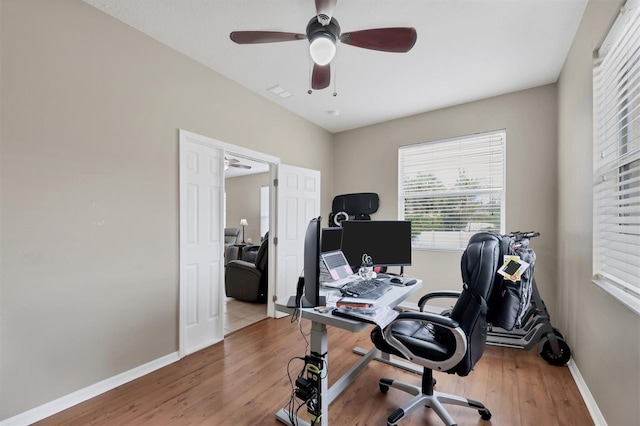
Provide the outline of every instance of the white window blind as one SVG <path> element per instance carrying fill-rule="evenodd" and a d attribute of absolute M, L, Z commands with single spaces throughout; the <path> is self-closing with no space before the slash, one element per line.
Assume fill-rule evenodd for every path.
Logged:
<path fill-rule="evenodd" d="M 504 204 L 505 147 L 506 135 L 503 130 L 400 147 L 398 153 L 399 169 L 399 218 L 412 221 L 412 247 L 418 249 L 451 250 L 461 250 L 465 248 L 470 237 L 480 230 L 492 230 L 503 233 Z"/>
<path fill-rule="evenodd" d="M 636 311 L 640 312 L 640 46 L 640 0 L 631 0 L 626 4 L 597 53 L 594 69 L 594 174 L 593 193 L 594 215 L 594 281 Z"/>

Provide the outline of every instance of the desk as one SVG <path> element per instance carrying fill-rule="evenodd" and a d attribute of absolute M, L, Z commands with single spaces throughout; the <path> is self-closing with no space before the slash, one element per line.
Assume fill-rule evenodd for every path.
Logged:
<path fill-rule="evenodd" d="M 301 317 L 311 320 L 310 351 L 322 354 L 328 353 L 327 342 L 327 325 L 337 327 L 354 332 L 360 332 L 373 325 L 371 324 L 333 315 L 329 313 L 323 314 L 313 310 L 313 308 L 306 308 L 301 310 Z M 328 361 L 325 356 L 325 366 L 324 377 L 321 381 L 321 408 L 322 416 L 318 425 L 328 426 L 328 408 L 330 403 L 345 389 L 351 384 L 364 367 L 374 358 L 390 363 L 390 355 L 381 353 L 374 347 L 367 352 L 339 379 L 328 389 Z M 378 305 L 385 306 L 395 307 L 419 289 L 423 281 L 418 279 L 416 284 L 408 287 L 394 287 L 378 299 Z M 277 311 L 293 314 L 294 308 L 287 307 L 285 301 L 279 301 L 274 305 Z M 288 411 L 281 409 L 276 414 L 276 419 L 285 424 L 290 424 Z M 322 288 L 321 295 L 339 294 L 339 290 L 331 290 Z M 298 425 L 310 425 L 305 420 L 298 418 Z"/>

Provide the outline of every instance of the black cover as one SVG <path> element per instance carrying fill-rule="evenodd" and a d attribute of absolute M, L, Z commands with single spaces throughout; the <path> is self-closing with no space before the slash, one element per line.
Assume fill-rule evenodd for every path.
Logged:
<path fill-rule="evenodd" d="M 328 220 L 329 227 L 339 226 L 339 222 L 343 220 L 348 220 L 343 216 L 345 213 L 349 220 L 371 220 L 370 215 L 378 211 L 379 205 L 379 196 L 375 193 L 355 193 L 351 194 L 345 194 L 334 197 L 332 204 L 332 211 L 329 215 Z M 338 223 L 335 222 L 336 215 L 338 215 Z"/>
<path fill-rule="evenodd" d="M 379 205 L 379 196 L 375 193 L 356 193 L 352 194 L 345 194 L 334 197 L 332 204 L 332 212 L 337 213 L 343 211 L 352 216 L 360 214 L 371 214 L 377 212 Z"/>
<path fill-rule="evenodd" d="M 502 236 L 496 235 L 501 241 L 500 266 L 502 266 L 504 257 L 510 255 L 516 255 L 526 262 L 530 265 L 522 274 L 519 281 L 513 282 L 505 278 L 501 274 L 496 274 L 496 290 L 488 302 L 489 306 L 488 322 L 495 326 L 503 328 L 506 330 L 511 330 L 515 327 L 520 327 L 524 315 L 529 306 L 532 293 L 533 275 L 536 257 L 534 251 L 526 247 L 522 247 L 514 248 L 514 239 L 508 235 Z"/>

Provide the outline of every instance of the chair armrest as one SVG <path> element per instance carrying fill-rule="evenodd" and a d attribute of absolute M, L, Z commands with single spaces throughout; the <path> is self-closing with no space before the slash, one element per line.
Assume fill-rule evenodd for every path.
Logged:
<path fill-rule="evenodd" d="M 426 322 L 444 327 L 450 329 L 454 329 L 459 327 L 459 324 L 454 320 L 449 317 L 428 313 L 422 312 L 402 311 L 395 320 L 401 319 L 402 320 L 414 320 L 424 322 Z"/>
<path fill-rule="evenodd" d="M 456 299 L 460 297 L 461 292 L 457 291 L 438 291 L 436 292 L 429 293 L 423 296 L 419 299 L 418 304 L 420 311 L 423 311 L 425 305 L 429 300 L 439 298 L 452 298 Z"/>
<path fill-rule="evenodd" d="M 421 312 L 401 312 L 383 331 L 383 336 L 387 343 L 392 346 L 402 354 L 405 358 L 425 367 L 438 371 L 446 371 L 456 366 L 466 354 L 468 345 L 467 338 L 464 332 L 456 321 L 450 318 L 439 315 Z M 455 341 L 455 346 L 452 354 L 447 360 L 437 361 L 420 357 L 413 353 L 400 341 L 394 337 L 392 331 L 394 324 L 398 323 L 404 321 L 419 322 L 426 326 L 430 324 L 450 332 Z"/>

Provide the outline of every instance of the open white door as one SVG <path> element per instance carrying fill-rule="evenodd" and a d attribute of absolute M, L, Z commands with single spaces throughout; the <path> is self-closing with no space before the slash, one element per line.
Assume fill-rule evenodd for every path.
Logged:
<path fill-rule="evenodd" d="M 319 171 L 280 164 L 277 173 L 278 184 L 276 188 L 277 196 L 277 242 L 275 246 L 276 254 L 276 295 L 279 300 L 286 300 L 290 295 L 295 295 L 298 278 L 303 271 L 304 259 L 304 237 L 309 222 L 312 218 L 320 216 L 320 191 L 321 175 Z M 285 314 L 276 313 L 277 317 Z"/>
<path fill-rule="evenodd" d="M 222 259 L 223 237 L 221 233 L 222 228 L 224 180 L 222 171 L 224 166 L 223 150 L 201 143 L 195 138 L 181 136 L 180 147 L 180 281 L 181 308 L 180 313 L 180 355 L 184 356 L 211 345 L 223 339 L 223 306 L 221 294 L 221 285 L 224 273 Z"/>
<path fill-rule="evenodd" d="M 225 153 L 230 151 L 240 156 L 257 160 L 270 164 L 272 183 L 276 176 L 276 167 L 280 162 L 279 158 L 180 129 L 179 134 L 180 146 L 180 287 L 179 340 L 179 353 L 182 357 L 222 340 L 224 336 L 224 258 L 223 224 L 224 212 L 224 161 Z M 274 295 L 273 255 L 274 249 L 270 237 L 269 276 L 269 294 Z M 268 314 L 273 316 L 274 302 L 269 297 Z M 276 228 L 275 218 L 277 214 L 272 208 L 271 227 Z M 275 206 L 275 188 L 272 186 L 271 205 Z"/>

